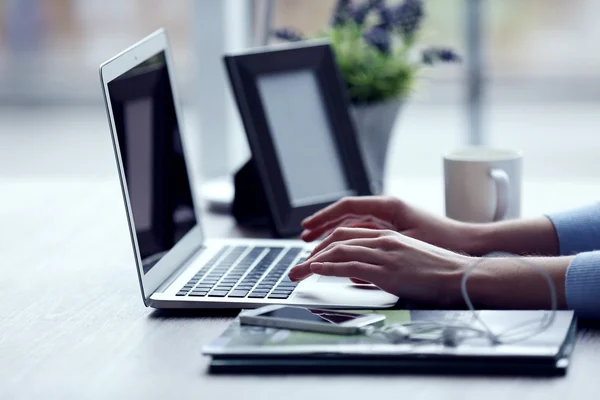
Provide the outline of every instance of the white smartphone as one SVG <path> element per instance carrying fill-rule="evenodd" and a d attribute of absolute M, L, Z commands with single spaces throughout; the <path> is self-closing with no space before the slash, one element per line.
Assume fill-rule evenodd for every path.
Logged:
<path fill-rule="evenodd" d="M 377 314 L 365 314 L 345 312 L 333 310 L 316 309 L 291 306 L 271 305 L 255 309 L 242 311 L 239 316 L 241 324 L 297 330 L 347 335 L 359 334 L 361 328 L 371 325 L 377 326 L 382 325 L 385 320 L 385 316 Z"/>

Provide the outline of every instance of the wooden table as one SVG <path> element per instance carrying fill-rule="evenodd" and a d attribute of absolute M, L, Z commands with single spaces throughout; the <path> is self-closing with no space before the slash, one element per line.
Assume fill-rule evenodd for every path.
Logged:
<path fill-rule="evenodd" d="M 223 331 L 236 313 L 199 311 L 166 313 L 143 308 L 117 179 L 109 181 L 78 181 L 38 180 L 0 181 L 0 253 L 2 257 L 0 280 L 0 399 L 176 399 L 187 398 L 210 399 L 328 399 L 341 398 L 479 399 L 494 398 L 537 399 L 596 398 L 600 385 L 596 374 L 600 363 L 600 331 L 585 327 L 579 332 L 572 365 L 566 377 L 549 379 L 482 377 L 410 376 L 211 376 L 206 373 L 208 359 L 201 356 L 200 348 Z M 589 184 L 539 183 L 525 185 L 524 213 L 544 212 L 600 198 L 600 186 Z M 433 210 L 442 210 L 441 186 L 434 181 L 394 182 L 394 191 Z M 209 236 L 243 236 L 249 234 L 239 230 L 228 216 L 207 215 L 204 221 Z"/>

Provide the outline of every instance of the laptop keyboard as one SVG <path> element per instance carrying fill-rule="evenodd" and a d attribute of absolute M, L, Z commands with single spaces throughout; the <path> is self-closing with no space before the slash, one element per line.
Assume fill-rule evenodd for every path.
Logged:
<path fill-rule="evenodd" d="M 239 246 L 233 247 L 227 246 L 222 249 L 197 272 L 179 291 L 176 295 L 181 296 L 209 297 L 287 299 L 298 285 L 289 279 L 286 273 L 291 266 L 303 261 L 301 260 L 295 261 L 304 248 L 298 247 L 287 248 L 279 247 L 255 247 Z"/>

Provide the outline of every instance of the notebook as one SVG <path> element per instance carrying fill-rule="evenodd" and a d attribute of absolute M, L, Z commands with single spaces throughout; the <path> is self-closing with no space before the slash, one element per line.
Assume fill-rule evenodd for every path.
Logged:
<path fill-rule="evenodd" d="M 242 325 L 235 319 L 225 331 L 202 349 L 202 354 L 211 357 L 209 373 L 398 373 L 407 372 L 413 373 L 474 374 L 482 373 L 550 375 L 564 375 L 568 368 L 576 330 L 576 319 L 572 311 L 558 311 L 550 328 L 531 338 L 512 344 L 491 345 L 487 339 L 481 338 L 468 339 L 453 347 L 435 343 L 392 343 L 380 336 L 345 336 Z M 386 324 L 414 321 L 472 322 L 473 314 L 468 311 L 400 310 L 374 310 L 361 312 L 374 312 L 386 315 Z M 478 312 L 481 319 L 495 332 L 500 332 L 523 322 L 550 317 L 550 311 L 500 311 L 484 310 Z"/>

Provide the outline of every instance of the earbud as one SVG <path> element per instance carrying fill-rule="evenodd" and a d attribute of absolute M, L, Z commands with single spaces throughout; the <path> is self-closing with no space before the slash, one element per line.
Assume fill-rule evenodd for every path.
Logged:
<path fill-rule="evenodd" d="M 442 331 L 442 341 L 444 345 L 444 346 L 451 347 L 457 347 L 460 341 L 458 330 L 453 327 L 445 327 Z"/>
<path fill-rule="evenodd" d="M 391 342 L 403 341 L 409 338 L 410 334 L 410 330 L 406 326 L 400 325 L 391 325 L 390 329 L 386 329 L 385 335 Z"/>

